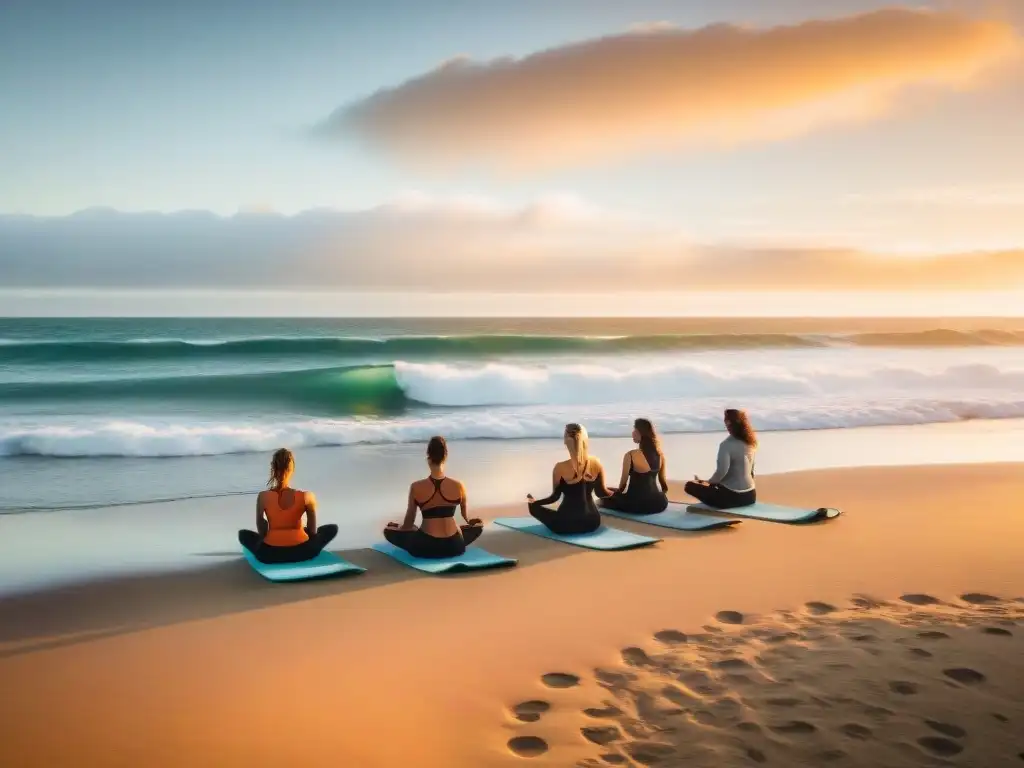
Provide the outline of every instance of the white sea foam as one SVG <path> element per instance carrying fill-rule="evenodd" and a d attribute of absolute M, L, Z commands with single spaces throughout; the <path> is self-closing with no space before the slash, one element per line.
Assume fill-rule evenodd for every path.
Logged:
<path fill-rule="evenodd" d="M 651 417 L 663 433 L 720 431 L 722 409 L 733 402 L 713 397 L 692 403 L 639 401 L 611 406 L 538 406 L 456 410 L 378 419 L 312 419 L 300 422 L 260 424 L 224 421 L 176 421 L 153 418 L 109 420 L 81 418 L 0 424 L 0 455 L 26 455 L 64 457 L 112 456 L 163 457 L 267 451 L 285 445 L 295 448 L 318 446 L 418 442 L 440 433 L 452 439 L 505 439 L 558 437 L 567 421 L 582 421 L 594 437 L 628 435 L 633 416 Z M 972 397 L 949 399 L 834 397 L 810 400 L 806 397 L 756 398 L 746 402 L 760 430 L 790 430 L 949 422 L 967 419 L 1024 418 L 1024 394 L 997 396 L 980 393 Z"/>
<path fill-rule="evenodd" d="M 975 390 L 999 390 L 1024 392 L 1024 368 L 1003 368 L 987 364 L 956 365 L 947 367 L 917 368 L 885 364 L 867 367 L 749 365 L 733 367 L 719 359 L 713 363 L 679 362 L 607 365 L 591 364 L 536 366 L 498 363 L 470 366 L 455 366 L 451 364 L 398 362 L 395 366 L 396 380 L 408 398 L 421 404 L 451 407 L 508 405 L 551 405 L 592 404 L 715 397 L 734 398 L 841 395 L 860 393 L 892 394 L 916 391 L 923 394 Z"/>

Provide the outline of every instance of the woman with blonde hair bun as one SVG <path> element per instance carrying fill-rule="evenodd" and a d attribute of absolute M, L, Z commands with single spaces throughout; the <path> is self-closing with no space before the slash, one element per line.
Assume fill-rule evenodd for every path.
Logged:
<path fill-rule="evenodd" d="M 553 532 L 562 535 L 587 533 L 597 530 L 601 524 L 601 516 L 594 499 L 594 493 L 603 498 L 610 497 L 612 493 L 605 485 L 603 467 L 598 459 L 589 455 L 589 440 L 585 429 L 581 424 L 571 423 L 565 426 L 563 438 L 570 457 L 555 464 L 552 475 L 553 494 L 543 499 L 536 499 L 531 495 L 527 496 L 530 514 Z M 547 506 L 560 499 L 557 510 Z"/>

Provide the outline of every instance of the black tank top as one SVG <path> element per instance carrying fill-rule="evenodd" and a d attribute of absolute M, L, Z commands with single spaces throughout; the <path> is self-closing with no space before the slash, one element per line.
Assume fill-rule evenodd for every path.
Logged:
<path fill-rule="evenodd" d="M 652 462 L 648 459 L 650 470 L 646 472 L 637 471 L 633 465 L 633 458 L 631 452 L 630 457 L 629 480 L 626 492 L 629 497 L 644 498 L 662 495 L 657 483 L 661 462 L 661 455 L 657 454 L 656 461 Z"/>
<path fill-rule="evenodd" d="M 591 481 L 586 480 L 586 473 L 587 467 L 584 467 L 581 479 L 571 483 L 562 478 L 559 484 L 562 495 L 562 499 L 558 507 L 559 511 L 571 514 L 600 514 L 594 499 L 594 491 L 599 477 Z"/>
<path fill-rule="evenodd" d="M 431 477 L 430 479 L 434 486 L 434 492 L 427 500 L 421 503 L 417 502 L 424 519 L 440 519 L 454 517 L 456 509 L 462 498 L 453 501 L 447 498 L 443 493 L 441 489 L 444 478 L 439 479 Z M 443 501 L 448 502 L 448 505 L 439 505 L 428 509 L 424 509 L 424 505 L 430 503 L 436 496 L 440 496 Z"/>

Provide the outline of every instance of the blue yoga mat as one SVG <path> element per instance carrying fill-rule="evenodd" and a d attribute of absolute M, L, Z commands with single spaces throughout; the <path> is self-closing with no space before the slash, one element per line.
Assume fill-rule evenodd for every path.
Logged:
<path fill-rule="evenodd" d="M 323 551 L 314 558 L 303 562 L 266 564 L 261 562 L 248 550 L 242 547 L 243 555 L 250 565 L 262 576 L 270 581 L 283 582 L 317 579 L 335 575 L 364 573 L 365 569 L 345 560 L 332 552 Z"/>
<path fill-rule="evenodd" d="M 833 508 L 805 509 L 758 502 L 748 506 L 724 510 L 719 510 L 700 503 L 690 505 L 690 510 L 712 511 L 754 519 L 788 523 L 808 523 L 837 517 L 841 514 L 841 510 Z"/>
<path fill-rule="evenodd" d="M 554 533 L 538 521 L 531 517 L 509 517 L 494 519 L 494 523 L 508 528 L 581 547 L 602 551 L 625 550 L 654 544 L 662 540 L 608 527 L 603 525 L 594 532 L 584 534 L 562 535 Z"/>
<path fill-rule="evenodd" d="M 614 517 L 682 531 L 698 531 L 729 527 L 739 524 L 741 520 L 709 516 L 687 511 L 688 505 L 679 503 L 670 503 L 667 509 L 663 512 L 655 514 L 638 515 L 602 508 L 601 514 Z"/>
<path fill-rule="evenodd" d="M 404 550 L 387 542 L 380 542 L 373 545 L 372 549 L 383 554 L 387 555 L 404 564 L 421 571 L 434 574 L 452 573 L 516 565 L 518 561 L 513 558 L 508 558 L 494 554 L 475 546 L 470 546 L 462 556 L 442 559 L 430 559 L 414 557 Z"/>

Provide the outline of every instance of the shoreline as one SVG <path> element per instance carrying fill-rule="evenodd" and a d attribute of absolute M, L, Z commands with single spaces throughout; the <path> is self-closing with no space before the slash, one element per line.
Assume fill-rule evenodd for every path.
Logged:
<path fill-rule="evenodd" d="M 90 508 L 0 515 L 7 536 L 0 538 L 0 597 L 61 583 L 74 583 L 106 574 L 178 570 L 238 556 L 236 530 L 252 526 L 251 503 L 244 496 L 265 477 L 266 454 L 246 454 L 214 459 L 135 459 L 111 464 L 106 460 L 24 463 L 25 470 L 11 473 L 15 484 L 7 489 L 8 504 L 23 493 L 31 499 L 35 488 L 65 489 L 69 499 L 94 501 L 91 495 L 121 490 L 108 485 L 112 465 L 134 488 L 145 488 L 155 495 L 180 488 L 183 479 L 215 486 L 211 489 L 238 495 L 119 505 L 93 504 Z M 804 432 L 763 433 L 757 468 L 759 479 L 803 469 L 1024 461 L 1024 420 Z M 403 513 L 408 481 L 423 474 L 422 444 L 297 450 L 297 485 L 316 491 L 323 521 L 341 526 L 334 547 L 357 550 L 380 539 L 380 529 Z M 530 491 L 546 493 L 551 464 L 565 451 L 556 439 L 472 443 L 452 440 L 449 472 L 467 485 L 472 510 L 501 505 Z M 670 476 L 683 478 L 711 472 L 720 434 L 702 433 L 693 435 L 668 435 L 663 439 Z M 611 484 L 618 480 L 619 455 L 631 446 L 628 439 L 595 438 L 591 452 L 603 459 Z M 810 506 L 836 506 L 825 493 Z M 18 542 L 37 541 L 30 549 Z"/>
<path fill-rule="evenodd" d="M 729 531 L 685 535 L 657 528 L 664 541 L 653 547 L 621 553 L 595 553 L 517 533 L 485 534 L 480 543 L 491 551 L 521 558 L 516 568 L 450 577 L 427 577 L 368 550 L 351 553 L 352 560 L 371 569 L 363 576 L 293 585 L 267 584 L 239 558 L 189 573 L 126 577 L 0 600 L 0 671 L 11 694 L 0 705 L 0 762 L 14 767 L 61 764 L 206 765 L 214 754 L 219 765 L 278 764 L 389 766 L 519 765 L 507 741 L 539 732 L 549 749 L 529 764 L 562 767 L 598 757 L 595 745 L 582 737 L 578 706 L 599 706 L 603 696 L 593 670 L 623 666 L 623 649 L 639 647 L 654 655 L 651 637 L 664 630 L 701 634 L 721 610 L 767 619 L 778 609 L 800 612 L 807 601 L 847 607 L 855 594 L 892 601 L 907 593 L 929 594 L 952 605 L 964 593 L 985 593 L 1012 600 L 1024 595 L 1024 566 L 1018 554 L 1024 523 L 1015 500 L 1024 494 L 1024 463 L 807 470 L 761 477 L 764 498 L 806 506 L 825 495 L 846 514 L 822 525 L 792 526 L 746 521 Z M 313 738 L 276 744 L 256 737 L 272 730 L 281 702 L 303 702 L 295 712 Z M 554 707 L 539 725 L 518 721 L 508 713 L 519 701 L 546 699 Z M 1021 655 L 1005 654 L 985 660 L 989 681 L 1018 673 Z M 551 691 L 540 676 L 555 672 L 577 675 L 583 682 L 569 691 Z M 286 667 L 267 665 L 267 648 L 288 649 Z M 641 521 L 614 521 L 617 528 L 651 532 Z M 992 739 L 979 729 L 968 747 L 977 750 Z M 507 506 L 488 509 L 488 516 L 522 513 Z M 968 653 L 955 639 L 949 653 Z"/>

